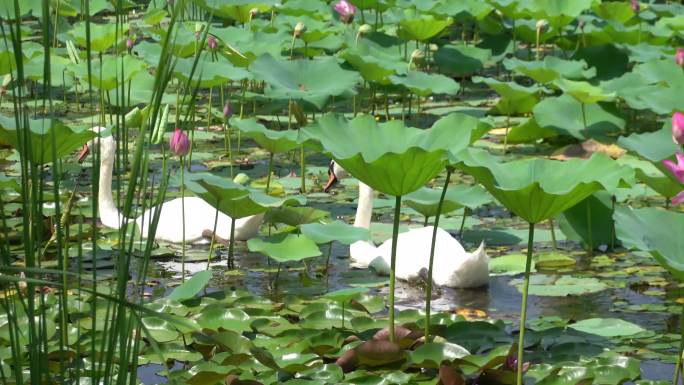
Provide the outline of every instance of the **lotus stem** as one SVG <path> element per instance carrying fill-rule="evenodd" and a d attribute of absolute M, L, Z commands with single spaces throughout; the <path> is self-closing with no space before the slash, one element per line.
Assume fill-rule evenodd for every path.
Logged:
<path fill-rule="evenodd" d="M 463 216 L 459 231 L 459 238 L 462 238 L 465 223 L 467 215 L 469 215 L 469 209 L 468 207 L 464 207 Z"/>
<path fill-rule="evenodd" d="M 235 228 L 236 220 L 235 218 L 231 218 L 231 227 L 229 243 L 228 264 L 229 268 L 232 269 L 234 268 L 234 254 L 235 232 Z"/>
<path fill-rule="evenodd" d="M 396 339 L 395 332 L 395 324 L 394 326 L 395 312 L 394 306 L 395 300 L 395 287 L 396 255 L 398 237 L 401 202 L 402 196 L 396 196 L 394 216 L 391 253 L 391 262 L 389 290 L 389 325 L 390 341 L 394 343 Z"/>
<path fill-rule="evenodd" d="M 344 329 L 345 315 L 345 301 L 343 301 L 341 302 L 342 312 L 342 323 L 341 328 Z"/>
<path fill-rule="evenodd" d="M 589 256 L 593 256 L 593 251 L 594 247 L 592 229 L 592 219 L 591 202 L 588 200 L 586 200 L 587 208 L 587 213 L 586 211 L 587 216 L 588 244 L 588 254 Z"/>
<path fill-rule="evenodd" d="M 581 110 L 583 122 L 584 133 L 585 139 L 588 139 L 589 138 L 588 127 L 587 129 L 586 112 L 585 103 L 581 103 Z"/>
<path fill-rule="evenodd" d="M 428 277 L 426 295 L 425 322 L 425 342 L 429 343 L 430 329 L 431 303 L 432 287 L 433 265 L 437 231 L 438 229 L 440 216 L 443 204 L 448 187 L 451 175 L 451 169 L 447 167 L 447 174 L 438 205 L 433 226 L 428 272 Z"/>
<path fill-rule="evenodd" d="M 267 180 L 266 184 L 265 191 L 268 194 L 270 187 L 271 176 L 273 171 L 274 155 L 275 154 L 271 152 L 269 156 L 269 160 L 268 171 Z"/>
<path fill-rule="evenodd" d="M 504 140 L 504 144 L 503 153 L 506 154 L 507 154 L 507 147 L 508 135 L 510 127 L 510 114 L 507 115 L 507 116 L 505 132 Z"/>
<path fill-rule="evenodd" d="M 185 221 L 185 200 L 184 171 L 184 157 L 180 157 L 181 186 L 180 184 L 181 199 L 182 219 L 182 247 L 181 262 L 182 278 L 182 282 L 186 281 L 185 280 L 185 270 L 186 248 L 186 241 L 185 236 L 186 232 Z"/>
<path fill-rule="evenodd" d="M 555 250 L 557 250 L 557 241 L 555 231 L 554 221 L 553 218 L 549 218 L 549 224 L 551 233 L 552 243 L 552 248 Z"/>
<path fill-rule="evenodd" d="M 523 288 L 523 294 L 520 315 L 519 339 L 518 344 L 517 367 L 516 385 L 523 385 L 524 341 L 526 317 L 530 273 L 533 251 L 534 234 L 535 224 L 530 222 L 529 227 L 529 232 L 526 263 Z"/>
<path fill-rule="evenodd" d="M 326 277 L 329 273 L 329 268 L 330 264 L 329 262 L 331 257 L 332 251 L 332 241 L 328 243 L 328 251 L 326 259 Z"/>
<path fill-rule="evenodd" d="M 301 185 L 300 187 L 301 193 L 306 193 L 306 174 L 305 153 L 305 148 L 303 144 L 302 144 L 300 148 L 300 165 L 301 181 Z"/>
<path fill-rule="evenodd" d="M 425 216 L 423 225 L 425 226 L 423 227 L 427 227 L 429 223 L 429 216 Z"/>

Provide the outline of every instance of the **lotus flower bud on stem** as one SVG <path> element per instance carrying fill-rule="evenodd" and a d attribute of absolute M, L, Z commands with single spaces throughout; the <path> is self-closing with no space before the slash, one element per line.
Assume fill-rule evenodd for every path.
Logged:
<path fill-rule="evenodd" d="M 677 48 L 675 55 L 675 61 L 678 66 L 684 66 L 684 48 Z"/>
<path fill-rule="evenodd" d="M 679 145 L 684 145 L 684 115 L 680 112 L 675 112 L 672 117 L 672 137 L 674 142 Z"/>
<path fill-rule="evenodd" d="M 341 21 L 348 24 L 352 22 L 356 11 L 356 7 L 348 0 L 341 0 L 334 5 L 334 9 L 338 14 Z"/>
<path fill-rule="evenodd" d="M 675 153 L 676 159 L 676 163 L 668 159 L 664 160 L 663 164 L 668 170 L 680 183 L 684 184 L 684 153 L 680 152 Z M 677 205 L 684 202 L 684 191 L 682 191 L 672 199 L 672 203 Z"/>
<path fill-rule="evenodd" d="M 295 25 L 293 34 L 295 38 L 298 38 L 302 36 L 300 35 L 306 31 L 306 26 L 303 22 L 299 22 Z"/>
<path fill-rule="evenodd" d="M 207 38 L 207 45 L 209 49 L 213 51 L 217 49 L 218 46 L 218 42 L 215 36 L 211 35 L 210 34 Z"/>
<path fill-rule="evenodd" d="M 169 142 L 170 149 L 173 154 L 177 156 L 182 157 L 188 154 L 190 147 L 190 142 L 188 137 L 180 128 L 176 127 L 173 133 Z"/>
<path fill-rule="evenodd" d="M 373 31 L 373 29 L 370 25 L 366 24 L 364 24 L 360 26 L 357 33 L 355 43 L 357 46 L 361 35 L 369 33 Z"/>
<path fill-rule="evenodd" d="M 640 5 L 638 1 L 639 0 L 631 0 L 630 5 L 631 8 L 633 12 L 638 13 L 640 12 Z"/>
<path fill-rule="evenodd" d="M 225 119 L 229 119 L 232 115 L 232 109 L 229 101 L 224 104 L 223 110 L 223 114 Z"/>

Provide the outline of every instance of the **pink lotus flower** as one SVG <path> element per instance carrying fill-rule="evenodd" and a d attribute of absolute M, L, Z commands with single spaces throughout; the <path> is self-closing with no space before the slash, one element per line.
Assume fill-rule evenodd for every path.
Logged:
<path fill-rule="evenodd" d="M 350 23 L 353 19 L 354 15 L 356 11 L 356 7 L 349 1 L 345 0 L 341 0 L 334 5 L 334 10 L 338 13 L 341 20 L 345 23 Z"/>
<path fill-rule="evenodd" d="M 126 42 L 126 46 L 128 50 L 131 50 L 134 45 L 134 41 L 133 39 L 129 37 Z"/>
<path fill-rule="evenodd" d="M 684 66 L 684 48 L 677 48 L 677 50 L 675 56 L 675 60 L 676 64 L 680 66 Z"/>
<path fill-rule="evenodd" d="M 213 35 L 209 35 L 207 38 L 207 45 L 209 49 L 213 51 L 214 50 L 218 47 L 218 43 L 217 39 Z"/>
<path fill-rule="evenodd" d="M 176 127 L 174 132 L 171 137 L 169 144 L 171 152 L 176 155 L 180 157 L 185 156 L 189 152 L 190 146 L 189 138 L 180 128 Z"/>
<path fill-rule="evenodd" d="M 675 112 L 672 117 L 672 137 L 674 142 L 680 145 L 684 145 L 684 115 L 680 112 Z"/>
<path fill-rule="evenodd" d="M 640 5 L 638 1 L 639 0 L 631 0 L 631 5 L 630 3 L 631 8 L 635 13 L 639 13 L 640 11 Z"/>
<path fill-rule="evenodd" d="M 232 115 L 232 109 L 230 103 L 231 102 L 226 102 L 224 106 L 223 111 L 224 118 L 229 119 Z"/>
<path fill-rule="evenodd" d="M 680 183 L 684 184 L 684 153 L 678 152 L 677 151 L 676 156 L 677 164 L 668 159 L 663 161 L 663 164 L 672 174 Z M 682 191 L 673 198 L 672 201 L 673 204 L 680 204 L 684 202 L 684 191 Z"/>

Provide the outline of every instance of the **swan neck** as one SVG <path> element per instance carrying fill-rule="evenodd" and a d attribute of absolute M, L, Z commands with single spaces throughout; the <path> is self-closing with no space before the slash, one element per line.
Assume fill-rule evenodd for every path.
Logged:
<path fill-rule="evenodd" d="M 374 192 L 371 187 L 359 181 L 359 191 L 358 204 L 354 224 L 355 227 L 359 227 L 367 229 L 370 229 L 373 207 Z"/>
<path fill-rule="evenodd" d="M 101 138 L 100 153 L 100 165 L 99 182 L 98 205 L 98 209 L 101 221 L 105 226 L 117 229 L 121 227 L 122 217 L 114 201 L 112 191 L 112 179 L 116 147 L 116 142 L 111 138 Z"/>

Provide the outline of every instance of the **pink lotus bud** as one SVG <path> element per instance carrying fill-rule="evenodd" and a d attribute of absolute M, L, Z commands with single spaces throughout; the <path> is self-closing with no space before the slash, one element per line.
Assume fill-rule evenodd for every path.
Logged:
<path fill-rule="evenodd" d="M 190 146 L 189 138 L 180 128 L 176 127 L 171 137 L 169 144 L 171 152 L 176 155 L 181 157 L 186 155 L 189 152 Z"/>
<path fill-rule="evenodd" d="M 668 159 L 663 161 L 663 164 L 668 170 L 680 183 L 684 184 L 684 154 L 680 152 L 677 152 L 676 155 L 677 164 Z M 672 201 L 675 204 L 681 204 L 684 200 L 684 191 L 682 191 L 673 198 Z"/>
<path fill-rule="evenodd" d="M 209 49 L 213 51 L 214 49 L 215 51 L 218 46 L 218 42 L 216 38 L 212 35 L 209 35 L 207 39 L 207 45 Z"/>
<path fill-rule="evenodd" d="M 639 0 L 631 0 L 631 5 L 630 3 L 631 8 L 635 13 L 639 13 L 640 11 L 640 5 L 638 1 Z"/>
<path fill-rule="evenodd" d="M 226 102 L 224 106 L 223 111 L 224 118 L 229 119 L 232 115 L 232 109 L 230 103 L 231 102 Z"/>
<path fill-rule="evenodd" d="M 134 41 L 133 39 L 129 37 L 126 42 L 126 46 L 128 50 L 131 50 L 134 45 Z"/>
<path fill-rule="evenodd" d="M 680 145 L 684 145 L 684 115 L 680 112 L 675 112 L 672 117 L 672 137 L 674 142 Z"/>
<path fill-rule="evenodd" d="M 677 50 L 675 56 L 675 60 L 676 64 L 680 66 L 684 66 L 684 48 L 677 48 Z"/>
<path fill-rule="evenodd" d="M 334 9 L 338 14 L 340 18 L 344 23 L 350 23 L 353 19 L 354 15 L 356 11 L 356 7 L 348 0 L 341 0 L 334 5 Z"/>

